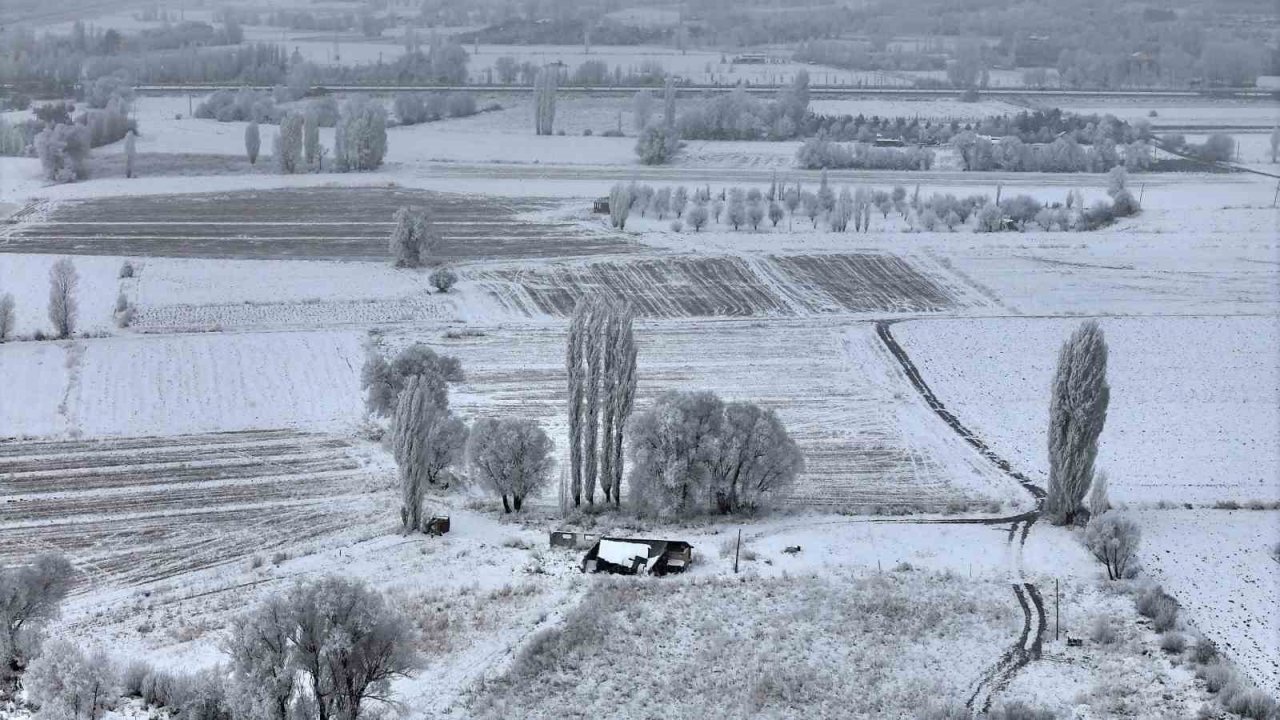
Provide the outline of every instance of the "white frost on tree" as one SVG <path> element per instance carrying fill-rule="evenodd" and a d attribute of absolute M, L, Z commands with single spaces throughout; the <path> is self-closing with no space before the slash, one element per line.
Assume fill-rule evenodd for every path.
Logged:
<path fill-rule="evenodd" d="M 1094 464 L 1098 450 L 1098 439 L 1104 427 L 1109 399 L 1109 386 L 1106 379 L 1108 348 L 1101 328 L 1096 321 L 1087 321 L 1078 328 L 1061 348 L 1051 396 L 1049 439 L 1050 474 L 1045 509 L 1056 524 L 1069 524 L 1074 522 L 1094 476 Z"/>
<path fill-rule="evenodd" d="M 32 720 L 100 720 L 110 708 L 114 707 L 120 696 L 119 680 L 111 660 L 102 652 L 87 657 L 74 643 L 64 639 L 55 639 L 46 644 L 40 656 L 31 662 L 23 678 L 23 684 L 29 701 L 38 708 Z"/>
<path fill-rule="evenodd" d="M 75 331 L 78 312 L 78 304 L 76 295 L 80 279 L 71 258 L 62 258 L 53 264 L 49 272 L 50 288 L 48 314 L 57 337 L 62 338 L 70 337 Z"/>
<path fill-rule="evenodd" d="M 299 172 L 302 166 L 303 126 L 303 118 L 299 113 L 288 112 L 280 119 L 279 128 L 275 137 L 273 150 L 277 171 L 283 174 L 291 174 Z"/>
<path fill-rule="evenodd" d="M 535 80 L 535 131 L 537 135 L 549 135 L 553 134 L 557 90 L 558 86 L 559 74 L 557 67 L 552 65 L 546 65 L 539 70 Z"/>
<path fill-rule="evenodd" d="M 135 174 L 136 154 L 136 134 L 133 130 L 129 130 L 126 136 L 124 145 L 126 169 L 126 178 L 133 178 Z"/>
<path fill-rule="evenodd" d="M 505 512 L 520 512 L 526 498 L 549 483 L 554 462 L 552 457 L 553 443 L 535 421 L 524 419 L 481 419 L 473 426 L 466 450 L 467 464 L 472 477 L 501 497 Z"/>
<path fill-rule="evenodd" d="M 389 249 L 396 267 L 406 267 L 411 268 L 430 263 L 439 246 L 440 238 L 433 221 L 429 209 L 424 207 L 419 208 L 401 207 L 394 216 L 395 226 L 389 239 Z"/>
<path fill-rule="evenodd" d="M 0 343 L 5 342 L 13 333 L 16 326 L 14 296 L 10 293 L 5 293 L 0 296 Z"/>
<path fill-rule="evenodd" d="M 382 165 L 387 148 L 386 111 L 382 104 L 357 95 L 343 105 L 335 130 L 334 161 L 337 170 L 342 172 L 375 170 Z"/>
<path fill-rule="evenodd" d="M 253 120 L 246 126 L 245 135 L 245 145 L 247 157 L 252 166 L 255 164 L 260 152 L 261 143 L 259 126 L 257 121 Z"/>
<path fill-rule="evenodd" d="M 402 529 L 407 533 L 424 527 L 423 496 L 429 486 L 447 487 L 449 482 L 449 468 L 458 463 L 467 437 L 466 425 L 450 413 L 444 377 L 428 373 L 411 376 L 399 396 L 392 424 L 392 448 L 399 470 L 402 495 L 401 513 Z"/>

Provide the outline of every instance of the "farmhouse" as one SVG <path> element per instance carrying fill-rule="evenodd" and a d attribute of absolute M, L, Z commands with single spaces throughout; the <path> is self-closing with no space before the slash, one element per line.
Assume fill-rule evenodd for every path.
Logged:
<path fill-rule="evenodd" d="M 648 574 L 660 576 L 684 571 L 692 563 L 692 545 L 682 541 L 622 538 L 600 538 L 583 557 L 581 568 L 583 572 L 606 572 L 616 574 Z"/>

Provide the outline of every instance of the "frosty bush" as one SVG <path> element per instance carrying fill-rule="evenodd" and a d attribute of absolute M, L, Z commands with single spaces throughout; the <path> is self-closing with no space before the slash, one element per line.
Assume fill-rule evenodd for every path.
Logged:
<path fill-rule="evenodd" d="M 78 309 L 76 295 L 79 277 L 71 258 L 61 258 L 50 267 L 50 289 L 48 314 L 58 338 L 69 338 L 75 331 Z"/>
<path fill-rule="evenodd" d="M 3 654 L 4 663 L 0 670 L 0 677 L 11 679 L 23 670 L 30 658 L 38 653 L 45 625 L 58 616 L 61 603 L 69 591 L 72 580 L 71 564 L 61 555 L 41 555 L 30 565 L 0 571 L 0 637 L 0 650 Z"/>
<path fill-rule="evenodd" d="M 1186 640 L 1184 634 L 1174 631 L 1170 631 L 1164 633 L 1161 637 L 1160 646 L 1163 651 L 1172 654 L 1179 655 L 1186 649 Z"/>
<path fill-rule="evenodd" d="M 680 517 L 710 509 L 729 514 L 757 506 L 773 494 L 787 489 L 803 469 L 804 461 L 800 451 L 774 413 L 747 402 L 724 403 L 711 392 L 672 392 L 660 395 L 651 409 L 635 417 L 630 430 L 629 447 L 633 463 L 630 482 L 633 503 L 638 511 Z"/>
<path fill-rule="evenodd" d="M 993 709 L 986 717 L 990 720 L 1057 720 L 1054 711 L 1044 708 L 1038 708 L 1022 701 L 1015 700 L 1002 703 Z"/>
<path fill-rule="evenodd" d="M 56 124 L 40 132 L 35 138 L 34 144 L 46 179 L 61 183 L 71 182 L 88 177 L 86 164 L 90 147 L 90 138 L 88 129 L 82 125 Z"/>
<path fill-rule="evenodd" d="M 65 640 L 54 640 L 46 644 L 42 652 L 27 668 L 23 681 L 30 702 L 37 707 L 35 720 L 96 720 L 102 717 L 121 695 L 114 667 L 109 658 L 101 654 L 89 658 L 75 645 Z"/>
<path fill-rule="evenodd" d="M 659 165 L 668 163 L 674 158 L 681 148 L 681 144 L 678 132 L 672 127 L 657 123 L 648 125 L 640 134 L 635 149 L 637 155 L 642 163 L 648 165 Z"/>
<path fill-rule="evenodd" d="M 1159 632 L 1164 632 L 1172 629 L 1176 625 L 1179 608 L 1177 601 L 1163 591 L 1162 587 L 1158 585 L 1149 585 L 1141 590 L 1135 601 L 1136 607 L 1140 615 L 1152 619 L 1154 628 Z"/>
<path fill-rule="evenodd" d="M 433 271 L 430 275 L 428 279 L 431 284 L 438 292 L 447 293 L 456 284 L 458 277 L 456 273 L 451 269 L 447 267 L 442 267 Z"/>
<path fill-rule="evenodd" d="M 1135 521 L 1118 511 L 1111 510 L 1092 516 L 1085 530 L 1085 544 L 1090 551 L 1106 568 L 1109 580 L 1117 580 L 1123 578 L 1131 563 L 1135 559 L 1140 539 L 1140 529 Z"/>
<path fill-rule="evenodd" d="M 535 421 L 524 419 L 481 419 L 473 426 L 466 450 L 467 463 L 471 477 L 501 497 L 505 512 L 520 511 L 527 496 L 539 490 L 549 482 L 554 460 L 552 456 L 553 443 Z"/>

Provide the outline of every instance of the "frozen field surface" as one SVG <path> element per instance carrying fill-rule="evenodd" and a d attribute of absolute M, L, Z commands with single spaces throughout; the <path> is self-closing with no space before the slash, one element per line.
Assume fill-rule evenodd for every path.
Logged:
<path fill-rule="evenodd" d="M 388 188 L 310 188 L 188 195 L 110 197 L 35 206 L 29 221 L 10 229 L 0 246 L 2 252 L 224 258 L 300 258 L 386 261 L 388 257 L 387 239 L 394 226 L 393 215 L 402 206 L 429 206 L 442 239 L 437 256 L 450 260 L 496 257 L 540 257 L 627 251 L 629 245 L 605 232 L 588 233 L 573 223 L 532 221 L 528 216 L 555 208 L 546 201 L 489 198 Z"/>
<path fill-rule="evenodd" d="M 1251 317 L 1168 317 L 1100 319 L 1110 347 L 1108 374 L 1112 390 L 1107 423 L 1101 437 L 1098 467 L 1108 471 L 1113 498 L 1129 503 L 1186 502 L 1201 504 L 1224 500 L 1280 500 L 1280 418 L 1275 409 L 1280 406 L 1280 326 L 1274 316 Z M 990 319 L 905 322 L 895 326 L 894 331 L 943 402 L 1015 466 L 1043 478 L 1047 475 L 1047 439 L 1049 390 L 1059 348 L 1080 321 L 1064 319 Z"/>
<path fill-rule="evenodd" d="M 1138 512 L 1143 534 L 1143 568 L 1185 607 L 1196 627 L 1217 641 L 1230 656 L 1241 664 L 1254 681 L 1273 695 L 1280 694 L 1280 563 L 1275 558 L 1280 537 L 1280 511 L 1159 509 Z"/>

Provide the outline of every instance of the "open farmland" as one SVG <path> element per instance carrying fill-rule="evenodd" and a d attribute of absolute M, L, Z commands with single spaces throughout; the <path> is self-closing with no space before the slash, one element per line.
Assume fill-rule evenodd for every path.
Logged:
<path fill-rule="evenodd" d="M 34 219 L 10 230 L 0 243 L 0 252 L 215 258 L 297 258 L 383 261 L 387 259 L 387 238 L 394 224 L 391 219 L 399 206 L 429 205 L 441 237 L 438 256 L 449 261 L 496 257 L 541 257 L 626 252 L 629 245 L 604 232 L 588 232 L 575 225 L 561 222 L 540 222 L 522 218 L 520 214 L 545 211 L 555 206 L 545 201 L 487 198 L 386 188 L 312 188 L 188 195 L 114 197 L 66 202 L 33 209 Z"/>
<path fill-rule="evenodd" d="M 0 477 L 5 477 L 0 504 L 0 562 L 14 563 L 36 551 L 60 550 L 82 564 L 93 587 L 150 582 L 225 563 L 348 527 L 352 507 L 378 476 L 365 469 L 365 461 L 348 452 L 352 442 L 343 438 L 281 430 L 112 440 L 0 442 Z"/>
<path fill-rule="evenodd" d="M 779 256 L 699 256 L 547 265 L 536 268 L 473 270 L 467 274 L 512 313 L 568 317 L 579 299 L 592 293 L 631 304 L 641 316 L 660 318 L 773 316 L 795 314 L 897 312 L 925 313 L 954 308 L 971 299 L 958 287 L 961 283 L 938 272 L 924 273 L 907 260 L 887 253 L 845 253 L 821 255 Z"/>

